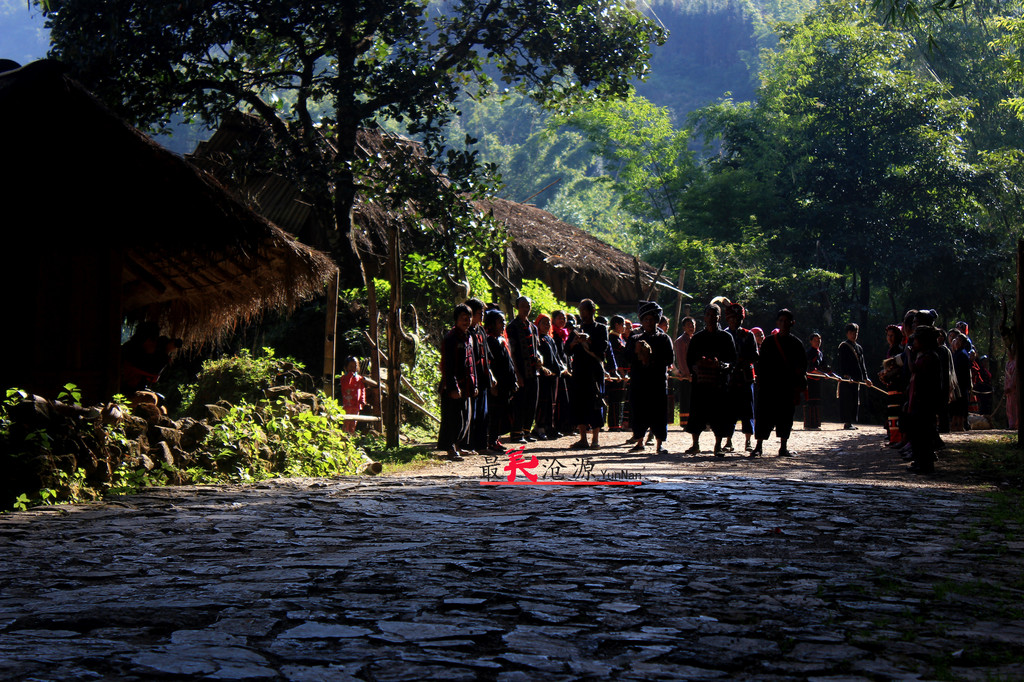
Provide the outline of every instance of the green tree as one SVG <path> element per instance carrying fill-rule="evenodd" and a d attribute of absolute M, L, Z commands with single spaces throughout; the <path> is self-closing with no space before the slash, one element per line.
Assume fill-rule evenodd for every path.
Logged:
<path fill-rule="evenodd" d="M 74 75 L 126 118 L 141 126 L 161 126 L 180 110 L 214 125 L 228 112 L 244 106 L 268 124 L 281 155 L 274 162 L 305 191 L 324 224 L 335 226 L 335 251 L 347 276 L 359 271 L 353 247 L 351 213 L 357 189 L 356 129 L 387 117 L 424 140 L 432 160 L 441 164 L 454 182 L 449 200 L 480 187 L 475 154 L 445 149 L 441 135 L 461 92 L 491 87 L 493 75 L 548 104 L 583 98 L 625 95 L 631 79 L 645 75 L 651 44 L 661 40 L 661 31 L 639 13 L 630 0 L 461 0 L 439 3 L 422 0 L 335 0 L 317 4 L 288 0 L 187 0 L 171 3 L 151 3 L 138 0 L 36 0 L 46 13 L 53 43 L 52 55 L 70 64 Z M 372 195 L 379 186 L 394 186 L 394 177 L 363 189 Z"/>
<path fill-rule="evenodd" d="M 912 45 L 908 35 L 882 28 L 847 4 L 824 5 L 801 22 L 783 27 L 779 51 L 767 55 L 757 104 L 747 107 L 721 106 L 708 118 L 709 132 L 720 133 L 723 153 L 712 166 L 761 184 L 767 207 L 754 213 L 766 231 L 779 237 L 774 249 L 793 255 L 796 263 L 848 274 L 850 287 L 845 291 L 855 317 L 866 323 L 874 283 L 883 284 L 902 296 L 905 285 L 946 264 L 967 265 L 965 244 L 979 240 L 992 179 L 968 160 L 965 140 L 971 114 L 971 101 L 949 95 L 948 88 L 920 72 L 910 58 Z"/>

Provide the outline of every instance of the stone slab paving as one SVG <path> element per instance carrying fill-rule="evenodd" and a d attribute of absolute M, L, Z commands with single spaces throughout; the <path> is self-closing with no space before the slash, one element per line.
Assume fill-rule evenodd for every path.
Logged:
<path fill-rule="evenodd" d="M 743 477 L 669 476 L 628 487 L 487 487 L 467 478 L 271 481 L 248 487 L 190 487 L 150 490 L 115 503 L 45 509 L 0 516 L 0 679 L 37 680 L 151 679 L 416 680 L 736 679 L 755 680 L 1024 679 L 1024 627 L 1019 590 L 1024 544 L 977 531 L 975 521 L 991 503 L 977 493 Z"/>

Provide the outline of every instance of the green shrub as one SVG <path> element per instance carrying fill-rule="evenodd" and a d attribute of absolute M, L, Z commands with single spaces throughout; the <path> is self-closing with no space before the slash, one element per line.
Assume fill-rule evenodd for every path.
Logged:
<path fill-rule="evenodd" d="M 344 411 L 336 401 L 321 394 L 319 400 L 321 407 L 320 412 L 300 411 L 297 405 L 282 398 L 273 403 L 264 399 L 257 405 L 242 401 L 232 407 L 225 418 L 215 426 L 200 447 L 209 457 L 213 466 L 202 472 L 188 472 L 195 480 L 196 474 L 204 481 L 252 481 L 279 475 L 323 477 L 356 474 L 363 458 L 342 429 Z"/>
<path fill-rule="evenodd" d="M 273 348 L 262 348 L 262 355 L 254 356 L 245 348 L 237 356 L 205 361 L 194 383 L 181 387 L 182 401 L 181 411 L 186 414 L 203 405 L 225 400 L 233 404 L 244 401 L 255 403 L 262 399 L 264 389 L 274 385 L 278 376 L 290 371 L 303 369 L 303 365 L 292 358 L 276 358 Z"/>
<path fill-rule="evenodd" d="M 521 293 L 531 299 L 532 305 L 531 317 L 535 319 L 539 314 L 543 313 L 550 316 L 551 312 L 557 309 L 572 312 L 566 303 L 559 300 L 551 288 L 541 280 L 533 279 L 523 281 Z"/>

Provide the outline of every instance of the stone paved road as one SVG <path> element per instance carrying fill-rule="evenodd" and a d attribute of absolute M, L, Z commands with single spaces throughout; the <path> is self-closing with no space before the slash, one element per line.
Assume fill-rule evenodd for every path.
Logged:
<path fill-rule="evenodd" d="M 57 508 L 0 516 L 0 679 L 63 680 L 119 679 L 454 680 L 604 679 L 758 680 L 1024 679 L 1020 578 L 1024 543 L 979 529 L 976 521 L 991 503 L 984 496 L 959 490 L 712 475 L 708 473 L 653 478 L 631 487 L 485 487 L 472 478 L 349 479 L 338 481 L 271 481 L 248 487 L 189 487 L 148 491 L 114 504 Z"/>

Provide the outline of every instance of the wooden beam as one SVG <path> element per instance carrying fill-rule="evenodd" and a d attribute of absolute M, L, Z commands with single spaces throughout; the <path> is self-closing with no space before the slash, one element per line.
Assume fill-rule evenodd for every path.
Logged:
<path fill-rule="evenodd" d="M 413 393 L 414 396 L 419 400 L 419 404 L 425 405 L 425 400 L 403 374 L 402 379 L 402 384 Z M 383 351 L 377 347 L 364 331 L 364 334 L 374 350 L 376 350 L 380 357 L 386 364 L 388 361 L 388 355 Z"/>
<path fill-rule="evenodd" d="M 674 320 L 674 329 L 673 338 L 678 338 L 680 334 L 680 320 L 683 297 L 684 284 L 686 271 L 684 266 L 680 271 L 678 282 L 678 287 L 679 291 L 676 298 Z"/>
<path fill-rule="evenodd" d="M 420 405 L 404 394 L 399 394 L 399 399 L 438 423 L 442 422 L 439 418 L 424 407 Z M 368 377 L 364 377 L 364 380 L 371 386 L 381 388 L 379 383 Z M 382 390 L 386 391 L 386 385 Z"/>
<path fill-rule="evenodd" d="M 655 300 L 655 298 L 652 298 L 656 289 L 657 284 L 662 272 L 666 268 L 666 263 L 663 263 L 654 276 L 654 277 L 644 299 L 642 300 Z"/>
<path fill-rule="evenodd" d="M 142 282 L 160 294 L 166 292 L 169 287 L 181 291 L 173 282 L 165 282 L 134 259 L 131 254 L 126 254 L 124 261 L 125 268 Z"/>

